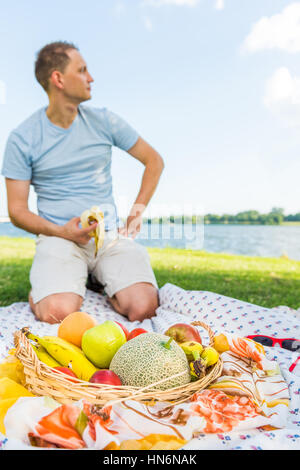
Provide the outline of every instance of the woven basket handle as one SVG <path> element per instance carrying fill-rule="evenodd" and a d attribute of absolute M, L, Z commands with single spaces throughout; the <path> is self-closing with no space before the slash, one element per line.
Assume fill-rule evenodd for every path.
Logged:
<path fill-rule="evenodd" d="M 209 335 L 210 344 L 208 345 L 212 346 L 214 342 L 214 334 L 212 330 L 208 325 L 203 322 L 199 321 L 194 321 L 190 323 L 192 324 L 190 325 L 196 326 L 200 326 L 207 330 L 207 331 Z"/>
<path fill-rule="evenodd" d="M 30 359 L 32 362 L 36 371 L 40 369 L 40 362 L 35 352 L 31 346 L 31 342 L 27 339 L 26 334 L 29 330 L 29 328 L 27 327 L 23 327 L 22 329 L 15 332 L 14 335 L 14 344 L 16 349 L 16 353 L 15 354 L 17 358 L 23 357 L 26 352 L 28 356 L 29 354 Z"/>
<path fill-rule="evenodd" d="M 21 347 L 21 341 L 20 334 L 19 330 L 14 332 L 14 346 L 16 349 L 16 353 L 18 353 Z"/>
<path fill-rule="evenodd" d="M 23 347 L 25 346 L 26 342 L 28 342 L 28 340 L 27 339 L 25 335 L 29 329 L 28 327 L 23 327 L 23 328 L 14 332 L 14 345 L 17 350 L 17 352 Z M 27 340 L 27 341 L 24 341 L 24 339 Z"/>

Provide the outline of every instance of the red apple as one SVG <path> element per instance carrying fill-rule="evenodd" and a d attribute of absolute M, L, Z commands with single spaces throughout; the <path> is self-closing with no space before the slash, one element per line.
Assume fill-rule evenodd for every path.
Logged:
<path fill-rule="evenodd" d="M 56 371 L 64 372 L 63 373 L 73 377 L 78 378 L 74 372 L 70 369 L 67 367 L 59 366 L 52 368 Z M 78 382 L 70 379 L 67 379 L 74 383 Z"/>
<path fill-rule="evenodd" d="M 198 342 L 202 344 L 202 341 L 199 333 L 197 329 L 193 326 L 188 324 L 182 323 L 177 323 L 168 328 L 168 329 L 164 334 L 167 336 L 171 337 L 178 343 L 182 343 L 188 341 L 193 341 Z"/>
<path fill-rule="evenodd" d="M 96 371 L 92 376 L 89 381 L 92 383 L 104 384 L 117 385 L 122 385 L 122 383 L 120 379 L 117 374 L 114 373 L 114 372 L 107 369 L 101 369 L 103 370 Z"/>
<path fill-rule="evenodd" d="M 125 334 L 126 338 L 127 342 L 128 341 L 129 331 L 124 325 L 116 321 L 114 322 L 116 323 L 121 327 Z"/>
<path fill-rule="evenodd" d="M 140 328 L 135 328 L 137 329 L 133 329 L 129 334 L 129 335 L 127 339 L 128 341 L 134 338 L 139 335 L 144 333 L 148 333 L 149 332 L 144 329 Z"/>

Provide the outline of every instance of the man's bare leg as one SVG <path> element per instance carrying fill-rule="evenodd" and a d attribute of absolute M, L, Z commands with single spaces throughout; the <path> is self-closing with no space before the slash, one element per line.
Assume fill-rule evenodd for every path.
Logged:
<path fill-rule="evenodd" d="M 155 316 L 155 311 L 159 305 L 158 289 L 150 283 L 141 282 L 132 285 L 119 291 L 111 298 L 108 297 L 108 300 L 114 309 L 119 313 L 125 316 L 127 316 L 130 321 L 140 321 Z"/>
<path fill-rule="evenodd" d="M 69 314 L 79 310 L 83 302 L 83 298 L 77 294 L 68 292 L 64 293 L 54 294 L 48 296 L 42 299 L 42 300 L 35 304 L 34 304 L 30 291 L 29 296 L 29 302 L 31 309 L 35 315 L 38 320 L 50 323 L 59 323 Z"/>

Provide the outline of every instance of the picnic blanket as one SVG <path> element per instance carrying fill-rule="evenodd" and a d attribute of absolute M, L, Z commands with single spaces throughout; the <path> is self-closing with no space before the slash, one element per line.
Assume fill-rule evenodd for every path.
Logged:
<path fill-rule="evenodd" d="M 81 401 L 73 405 L 61 405 L 56 402 L 34 397 L 20 398 L 9 410 L 6 417 L 9 430 L 6 436 L 0 434 L 0 449 L 33 449 L 25 438 L 30 430 L 37 436 L 47 434 L 49 422 L 66 419 L 72 423 L 83 408 L 90 422 L 79 440 L 71 425 L 69 442 L 74 443 L 74 448 L 114 449 L 133 441 L 147 446 L 159 436 L 182 449 L 239 449 L 243 450 L 260 449 L 300 449 L 300 363 L 290 373 L 289 368 L 299 354 L 275 347 L 265 348 L 267 361 L 279 366 L 278 372 L 267 376 L 259 367 L 255 371 L 239 347 L 223 353 L 224 368 L 221 377 L 210 388 L 198 393 L 188 402 L 173 406 L 168 403 L 159 403 L 153 406 L 130 400 L 104 408 L 105 412 L 96 411 Z M 255 334 L 263 334 L 279 338 L 300 338 L 300 310 L 293 310 L 285 306 L 269 309 L 214 293 L 202 291 L 188 291 L 168 283 L 159 290 L 160 304 L 155 317 L 139 322 L 130 322 L 124 317 L 114 312 L 104 296 L 88 291 L 81 309 L 93 315 L 99 323 L 108 319 L 122 322 L 130 330 L 136 327 L 141 327 L 147 330 L 162 333 L 172 324 L 182 322 L 188 323 L 197 320 L 203 321 L 211 327 L 215 334 L 224 333 L 231 337 L 242 337 Z M 37 335 L 56 334 L 58 326 L 36 321 L 27 303 L 16 303 L 0 309 L 0 361 L 4 359 L 13 345 L 13 332 L 27 325 Z M 204 344 L 208 344 L 208 336 L 204 330 L 201 334 Z"/>

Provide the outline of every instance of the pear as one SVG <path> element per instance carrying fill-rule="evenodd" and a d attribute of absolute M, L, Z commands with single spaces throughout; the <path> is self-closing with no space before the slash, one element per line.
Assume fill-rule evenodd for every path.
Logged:
<path fill-rule="evenodd" d="M 81 348 L 87 358 L 97 367 L 101 369 L 106 369 L 108 368 L 113 357 L 118 350 L 126 341 L 126 336 L 122 328 L 114 321 L 107 320 L 103 323 L 86 330 L 82 337 Z"/>

